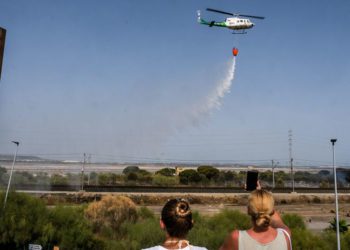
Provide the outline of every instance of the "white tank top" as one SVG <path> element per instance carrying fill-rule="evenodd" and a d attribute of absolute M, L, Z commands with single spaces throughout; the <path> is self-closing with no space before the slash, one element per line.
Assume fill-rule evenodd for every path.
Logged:
<path fill-rule="evenodd" d="M 253 238 L 245 231 L 239 231 L 239 238 L 238 240 L 239 250 L 252 250 L 250 249 L 259 250 L 288 250 L 288 243 L 282 230 L 281 229 L 277 229 L 277 235 L 275 239 L 269 243 L 263 244 L 259 242 Z"/>
<path fill-rule="evenodd" d="M 189 245 L 189 246 L 184 247 L 186 248 L 180 248 L 178 249 L 185 250 L 207 250 L 207 248 L 195 246 Z M 144 249 L 142 250 L 167 250 L 167 249 L 161 246 L 155 246 L 150 248 Z"/>

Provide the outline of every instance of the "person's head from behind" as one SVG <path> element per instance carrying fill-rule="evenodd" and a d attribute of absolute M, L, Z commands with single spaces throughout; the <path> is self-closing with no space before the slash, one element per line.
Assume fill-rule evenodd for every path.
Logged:
<path fill-rule="evenodd" d="M 166 230 L 170 237 L 183 238 L 187 235 L 189 231 L 193 226 L 192 213 L 189 206 L 188 202 L 182 199 L 170 199 L 164 206 L 162 210 L 161 217 L 161 227 Z"/>
<path fill-rule="evenodd" d="M 267 228 L 270 224 L 271 220 L 271 216 L 273 215 L 274 211 L 274 201 L 273 197 L 271 193 L 265 190 L 254 190 L 250 195 L 248 201 L 248 214 L 250 215 L 255 226 L 261 229 Z"/>

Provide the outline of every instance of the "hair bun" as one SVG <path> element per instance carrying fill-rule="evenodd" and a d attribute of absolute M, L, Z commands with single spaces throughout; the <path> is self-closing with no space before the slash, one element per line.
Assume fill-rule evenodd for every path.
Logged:
<path fill-rule="evenodd" d="M 256 222 L 257 226 L 262 227 L 266 227 L 270 225 L 271 218 L 269 214 L 263 213 L 258 213 L 256 217 Z"/>
<path fill-rule="evenodd" d="M 175 212 L 176 216 L 181 217 L 186 217 L 189 213 L 190 215 L 191 211 L 189 205 L 186 201 L 182 200 L 178 202 L 176 206 Z"/>

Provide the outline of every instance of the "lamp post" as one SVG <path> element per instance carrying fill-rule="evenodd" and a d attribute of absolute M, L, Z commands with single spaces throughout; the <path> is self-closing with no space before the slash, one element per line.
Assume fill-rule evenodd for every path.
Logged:
<path fill-rule="evenodd" d="M 16 149 L 13 161 L 11 170 L 9 179 L 6 193 L 4 203 L 4 207 L 3 207 L 5 210 L 7 200 L 8 194 L 10 188 L 12 176 L 17 155 L 19 144 L 19 142 L 17 141 L 12 141 L 12 143 L 16 144 Z"/>
<path fill-rule="evenodd" d="M 335 202 L 336 206 L 336 226 L 337 244 L 337 249 L 339 250 L 341 249 L 340 244 L 340 239 L 339 224 L 339 220 L 338 205 L 338 201 L 337 184 L 336 166 L 335 163 L 335 149 L 334 151 L 335 142 L 338 140 L 336 139 L 330 139 L 331 144 L 332 143 L 333 160 L 333 162 L 334 182 Z"/>

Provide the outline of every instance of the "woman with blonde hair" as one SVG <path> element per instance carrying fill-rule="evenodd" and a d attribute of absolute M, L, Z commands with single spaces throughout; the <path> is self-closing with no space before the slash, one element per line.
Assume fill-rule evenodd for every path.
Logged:
<path fill-rule="evenodd" d="M 248 213 L 251 217 L 253 226 L 249 229 L 244 231 L 234 230 L 228 237 L 220 249 L 223 250 L 254 250 L 252 249 L 261 250 L 291 250 L 292 248 L 289 228 L 284 224 L 280 216 L 274 209 L 274 200 L 272 194 L 268 191 L 259 189 L 252 192 L 249 197 L 248 202 Z"/>

